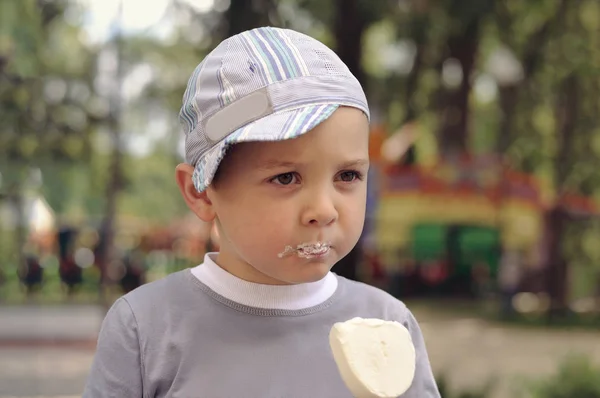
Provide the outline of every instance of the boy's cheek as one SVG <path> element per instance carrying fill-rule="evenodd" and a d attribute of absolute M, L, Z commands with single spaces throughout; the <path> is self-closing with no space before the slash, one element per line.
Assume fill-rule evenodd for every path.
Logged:
<path fill-rule="evenodd" d="M 345 216 L 353 218 L 357 218 L 364 217 L 366 213 L 366 197 L 356 196 L 357 197 L 352 197 L 340 202 L 338 209 L 339 213 Z"/>

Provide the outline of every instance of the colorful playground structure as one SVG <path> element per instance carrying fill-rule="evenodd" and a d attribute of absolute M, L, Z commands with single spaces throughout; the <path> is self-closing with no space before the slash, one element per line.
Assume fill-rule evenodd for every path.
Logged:
<path fill-rule="evenodd" d="M 558 202 L 571 213 L 591 215 L 599 214 L 598 207 L 591 199 L 571 193 L 555 199 L 542 188 L 542 182 L 534 176 L 516 171 L 505 165 L 496 155 L 476 156 L 466 154 L 457 159 L 436 161 L 427 165 L 420 164 L 404 165 L 399 161 L 391 161 L 382 155 L 387 141 L 381 129 L 373 132 L 371 146 L 372 167 L 365 237 L 367 251 L 375 255 L 378 268 L 389 276 L 418 272 L 433 285 L 451 281 L 471 280 L 483 272 L 491 280 L 496 280 L 502 255 L 508 251 L 521 253 L 522 267 L 540 267 L 540 251 L 544 235 L 544 215 L 549 206 Z M 405 130 L 396 134 L 408 134 Z"/>

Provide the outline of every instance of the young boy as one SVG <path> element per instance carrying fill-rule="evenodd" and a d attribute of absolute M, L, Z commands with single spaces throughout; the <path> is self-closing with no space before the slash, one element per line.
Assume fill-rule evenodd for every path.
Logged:
<path fill-rule="evenodd" d="M 409 329 L 417 352 L 415 378 L 404 398 L 439 397 L 419 326 L 404 304 L 381 290 L 336 276 L 329 270 L 355 246 L 362 231 L 365 213 L 368 160 L 369 109 L 362 87 L 335 53 L 318 41 L 294 31 L 274 28 L 259 28 L 229 38 L 212 51 L 194 71 L 184 95 L 180 117 L 186 137 L 186 162 L 176 168 L 176 180 L 186 204 L 203 221 L 216 223 L 220 239 L 220 252 L 207 254 L 203 264 L 143 286 L 119 299 L 107 313 L 99 337 L 97 350 L 84 397 L 321 398 L 351 397 L 338 371 L 329 346 L 328 334 L 334 323 L 358 317 L 400 321 Z"/>

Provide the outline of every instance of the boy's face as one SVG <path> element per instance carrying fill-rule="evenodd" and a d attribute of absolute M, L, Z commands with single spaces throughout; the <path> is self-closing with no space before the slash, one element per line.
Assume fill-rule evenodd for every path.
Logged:
<path fill-rule="evenodd" d="M 245 280 L 266 284 L 293 284 L 311 282 L 322 279 L 336 262 L 348 254 L 357 242 L 363 228 L 366 203 L 367 172 L 369 167 L 368 152 L 368 121 L 360 110 L 341 106 L 333 115 L 310 132 L 295 139 L 276 142 L 256 142 L 239 144 L 232 147 L 220 167 L 218 179 L 206 190 L 206 199 L 214 213 L 219 231 L 221 249 L 217 258 L 218 264 L 231 273 Z M 322 255 L 306 258 L 293 253 L 282 258 L 278 256 L 288 246 L 296 248 L 301 243 L 323 242 L 332 245 Z"/>

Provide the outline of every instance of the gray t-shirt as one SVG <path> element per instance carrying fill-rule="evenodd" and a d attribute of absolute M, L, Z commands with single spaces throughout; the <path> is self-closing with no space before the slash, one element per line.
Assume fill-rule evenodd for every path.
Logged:
<path fill-rule="evenodd" d="M 218 295 L 192 275 L 189 269 L 172 274 L 161 280 L 147 284 L 120 298 L 107 313 L 99 335 L 97 350 L 83 398 L 113 397 L 118 398 L 148 397 L 259 398 L 352 398 L 341 378 L 329 347 L 329 332 L 334 323 L 358 317 L 400 321 L 410 331 L 416 350 L 416 371 L 412 386 L 402 398 L 440 398 L 430 366 L 422 335 L 416 320 L 403 303 L 382 290 L 338 276 L 338 289 L 328 300 L 314 307 L 298 310 L 264 309 L 245 306 Z"/>

